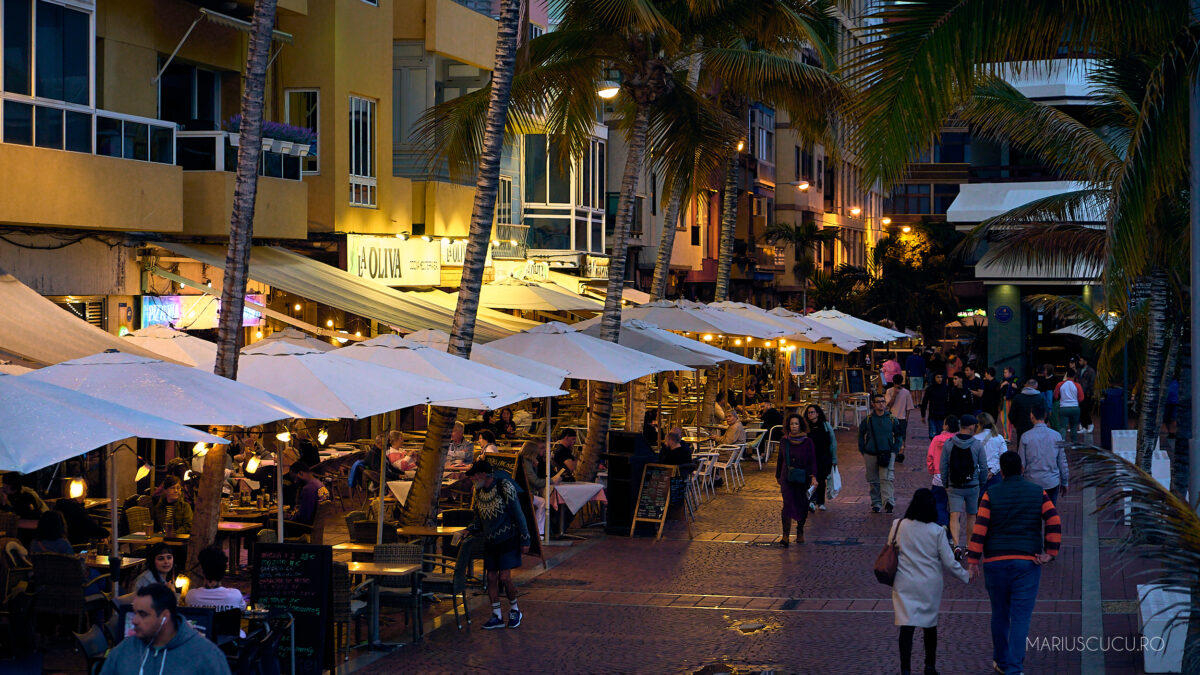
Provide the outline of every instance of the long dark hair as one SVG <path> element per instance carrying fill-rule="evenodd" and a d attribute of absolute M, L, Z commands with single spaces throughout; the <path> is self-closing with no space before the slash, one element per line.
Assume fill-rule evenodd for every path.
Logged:
<path fill-rule="evenodd" d="M 904 518 L 926 523 L 937 522 L 937 512 L 935 499 L 932 492 L 929 488 L 920 488 L 914 494 L 912 500 L 905 512 Z"/>
<path fill-rule="evenodd" d="M 815 410 L 817 414 L 817 418 L 816 425 L 822 429 L 827 422 L 827 418 L 822 408 L 816 404 L 811 404 L 806 406 L 804 414 L 805 421 L 807 424 L 807 417 L 809 410 Z"/>
<path fill-rule="evenodd" d="M 790 423 L 792 419 L 798 420 L 800 424 L 800 428 L 801 432 L 807 435 L 809 432 L 809 426 L 806 420 L 801 415 L 795 414 L 790 414 L 785 421 L 784 430 L 784 436 L 789 436 L 791 432 L 791 427 Z"/>

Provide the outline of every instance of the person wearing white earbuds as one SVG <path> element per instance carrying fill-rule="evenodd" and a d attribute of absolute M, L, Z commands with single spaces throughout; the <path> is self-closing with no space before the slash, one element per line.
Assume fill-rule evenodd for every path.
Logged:
<path fill-rule="evenodd" d="M 133 599 L 133 636 L 123 640 L 110 652 L 100 675 L 163 675 L 167 673 L 187 675 L 230 675 L 230 670 L 226 658 L 216 645 L 191 627 L 189 623 L 177 615 L 177 600 L 174 591 L 163 584 L 155 583 L 138 589 Z"/>

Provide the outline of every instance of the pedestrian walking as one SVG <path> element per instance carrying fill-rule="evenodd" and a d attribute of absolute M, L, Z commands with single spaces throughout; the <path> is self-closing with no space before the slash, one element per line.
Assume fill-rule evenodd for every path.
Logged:
<path fill-rule="evenodd" d="M 227 660 L 216 644 L 194 629 L 178 612 L 178 602 L 175 590 L 161 583 L 153 583 L 138 589 L 132 596 L 132 635 L 126 637 L 108 653 L 101 671 L 102 675 L 138 675 L 154 673 L 177 673 L 181 675 L 228 675 L 230 670 Z M 165 668 L 168 661 L 172 663 L 172 668 Z"/>
<path fill-rule="evenodd" d="M 930 383 L 924 391 L 920 405 L 922 415 L 929 427 L 929 438 L 932 439 L 942 431 L 942 424 L 948 413 L 948 399 L 949 393 L 944 374 L 940 372 L 934 372 Z"/>
<path fill-rule="evenodd" d="M 518 500 L 519 487 L 505 475 L 497 475 L 492 464 L 484 459 L 475 462 L 465 473 L 475 487 L 472 505 L 475 517 L 469 529 L 483 536 L 483 557 L 488 593 L 492 608 L 492 616 L 483 628 L 488 630 L 506 627 L 515 629 L 521 624 L 523 615 L 518 605 L 516 587 L 511 577 L 511 570 L 521 567 L 521 555 L 529 550 L 530 537 L 525 518 Z M 509 603 L 509 611 L 507 623 L 503 618 L 499 596 L 502 585 Z"/>
<path fill-rule="evenodd" d="M 963 362 L 957 355 L 955 350 L 951 349 L 946 352 L 945 365 L 947 378 L 950 378 L 962 371 L 963 367 Z"/>
<path fill-rule="evenodd" d="M 808 513 L 808 490 L 817 486 L 818 468 L 813 440 L 808 437 L 808 426 L 800 416 L 794 414 L 787 417 L 785 436 L 780 442 L 776 468 L 776 477 L 781 489 L 783 501 L 781 513 L 782 534 L 781 546 L 788 547 L 792 520 L 797 524 L 796 542 L 800 544 L 804 543 L 804 527 Z"/>
<path fill-rule="evenodd" d="M 1021 458 L 1017 453 L 1009 451 L 1001 454 L 1000 463 L 1003 480 L 985 491 L 969 546 L 968 556 L 970 579 L 975 579 L 982 569 L 991 605 L 991 629 L 993 645 L 993 670 L 1008 675 L 1022 674 L 1028 632 L 1040 582 L 1041 566 L 1057 556 L 1061 540 L 1061 521 L 1053 501 L 1037 484 L 1023 478 Z"/>
<path fill-rule="evenodd" d="M 881 367 L 881 375 L 885 388 L 894 382 L 894 377 L 901 373 L 902 368 L 894 353 L 888 353 Z"/>
<path fill-rule="evenodd" d="M 949 414 L 953 414 L 959 417 L 961 422 L 962 415 L 974 414 L 975 408 L 974 398 L 965 383 L 964 374 L 960 373 L 951 376 L 951 382 L 947 394 L 947 410 Z"/>
<path fill-rule="evenodd" d="M 1049 410 L 1038 388 L 1038 382 L 1036 378 L 1031 378 L 1026 381 L 1025 385 L 1013 399 L 1010 409 L 1010 421 L 1015 430 L 1018 442 L 1022 435 L 1030 430 L 1033 426 L 1030 415 L 1035 406 L 1041 404 L 1045 410 Z"/>
<path fill-rule="evenodd" d="M 941 460 L 945 442 L 951 439 L 959 430 L 959 422 L 957 416 L 949 415 L 943 422 L 943 429 L 931 440 L 926 459 L 927 470 L 931 477 L 931 490 L 934 496 L 938 515 L 938 523 L 944 527 L 949 525 L 949 516 L 947 494 L 942 478 L 941 469 Z"/>
<path fill-rule="evenodd" d="M 870 487 L 871 511 L 878 514 L 882 507 L 888 514 L 894 511 L 893 482 L 895 457 L 900 448 L 899 422 L 887 410 L 884 395 L 876 394 L 871 397 L 873 411 L 861 422 L 858 433 L 858 449 L 864 456 L 865 474 Z"/>
<path fill-rule="evenodd" d="M 986 387 L 984 378 L 973 363 L 964 368 L 963 375 L 963 381 L 964 387 L 971 396 L 971 400 L 972 410 L 967 411 L 977 416 L 983 410 L 982 405 L 982 399 L 984 395 Z"/>
<path fill-rule="evenodd" d="M 1082 387 L 1085 402 L 1081 407 L 1080 411 L 1081 415 L 1080 423 L 1083 431 L 1090 434 L 1094 431 L 1091 412 L 1094 405 L 1096 370 L 1089 365 L 1086 356 L 1081 355 L 1077 357 L 1078 365 L 1076 379 L 1077 384 Z"/>
<path fill-rule="evenodd" d="M 974 437 L 983 444 L 987 463 L 988 475 L 984 489 L 1000 481 L 1001 475 L 999 464 L 999 456 L 1008 449 L 1006 439 L 995 429 L 995 419 L 987 413 L 982 413 L 978 418 L 977 432 Z"/>
<path fill-rule="evenodd" d="M 1046 491 L 1052 501 L 1056 506 L 1058 496 L 1066 493 L 1069 480 L 1069 473 L 1061 435 L 1047 425 L 1048 410 L 1041 406 L 1035 406 L 1030 414 L 1033 427 L 1021 437 L 1018 450 L 1026 478 L 1037 484 Z"/>
<path fill-rule="evenodd" d="M 999 387 L 1000 397 L 1000 413 L 997 419 L 998 426 L 997 431 L 1007 439 L 1014 440 L 1015 438 L 1011 422 L 1011 410 L 1012 400 L 1021 390 L 1021 383 L 1017 381 L 1014 369 L 1006 366 L 1002 371 Z"/>
<path fill-rule="evenodd" d="M 943 586 L 943 570 L 950 573 L 966 584 L 969 580 L 969 574 L 955 558 L 947 541 L 944 527 L 938 524 L 934 496 L 930 489 L 922 488 L 915 492 L 903 518 L 895 522 L 893 540 L 898 548 L 898 563 L 892 593 L 895 625 L 900 626 L 899 641 L 901 674 L 908 675 L 911 671 L 911 658 L 915 629 L 920 627 L 923 631 L 925 675 L 936 675 L 937 629 L 938 617 Z"/>
<path fill-rule="evenodd" d="M 885 402 L 889 410 L 899 423 L 899 432 L 901 443 L 900 454 L 902 454 L 907 435 L 907 417 L 910 411 L 916 410 L 910 390 L 905 386 L 902 375 L 897 374 L 893 378 L 893 386 L 885 392 Z"/>
<path fill-rule="evenodd" d="M 911 354 L 907 356 L 905 363 L 905 369 L 907 377 L 907 384 L 917 404 L 920 404 L 920 398 L 925 386 L 925 378 L 927 370 L 926 363 L 919 348 L 914 348 Z"/>
<path fill-rule="evenodd" d="M 973 436 L 978 419 L 974 415 L 968 414 L 959 418 L 960 431 L 944 444 L 940 466 L 943 484 L 947 491 L 948 508 L 950 515 L 950 532 L 956 557 L 961 558 L 965 552 L 967 541 L 971 534 L 978 509 L 981 487 L 986 483 L 987 467 L 983 444 Z"/>
<path fill-rule="evenodd" d="M 809 437 L 814 444 L 816 459 L 818 483 L 814 500 L 810 504 L 810 511 L 814 507 L 821 511 L 825 511 L 826 496 L 828 479 L 833 469 L 837 464 L 837 444 L 836 435 L 823 410 L 819 405 L 811 404 L 806 407 L 804 418 L 809 430 Z"/>
<path fill-rule="evenodd" d="M 1002 400 L 1002 395 L 1000 387 L 1001 383 L 997 378 L 997 373 L 995 367 L 988 367 L 983 371 L 982 384 L 982 391 L 977 398 L 980 412 L 988 414 L 995 421 L 1000 415 Z"/>
<path fill-rule="evenodd" d="M 1059 418 L 1068 440 L 1074 444 L 1076 440 L 1081 421 L 1081 407 L 1084 403 L 1084 392 L 1082 387 L 1075 381 L 1076 371 L 1068 367 L 1062 381 L 1057 384 L 1053 393 L 1053 398 L 1059 402 Z"/>
<path fill-rule="evenodd" d="M 1046 363 L 1042 367 L 1038 377 L 1038 389 L 1043 398 L 1043 401 L 1048 411 L 1053 411 L 1053 392 L 1059 380 L 1055 374 L 1055 369 L 1052 364 Z"/>

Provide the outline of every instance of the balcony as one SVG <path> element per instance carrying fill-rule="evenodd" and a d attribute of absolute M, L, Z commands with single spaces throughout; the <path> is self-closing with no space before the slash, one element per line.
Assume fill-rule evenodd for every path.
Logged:
<path fill-rule="evenodd" d="M 182 198 L 183 216 L 182 234 L 195 236 L 228 237 L 237 174 L 230 171 L 185 171 L 182 175 L 183 194 Z M 307 237 L 307 184 L 301 181 L 267 177 L 261 177 L 257 185 L 253 234 L 255 238 L 274 239 L 303 239 Z"/>
<path fill-rule="evenodd" d="M 0 110 L 4 143 L 164 164 L 174 164 L 174 124 L 159 120 L 109 112 L 58 101 L 0 92 L 3 105 Z"/>
<path fill-rule="evenodd" d="M 529 226 L 505 223 L 496 223 L 493 234 L 492 257 L 498 259 L 513 259 L 524 260 L 526 257 Z"/>
<path fill-rule="evenodd" d="M 785 264 L 784 247 L 768 246 L 759 246 L 754 253 L 753 259 L 757 270 L 761 272 L 781 273 L 785 271 Z"/>
<path fill-rule="evenodd" d="M 223 131 L 180 131 L 175 134 L 177 163 L 186 171 L 236 171 L 237 147 L 234 143 L 238 135 Z M 297 181 L 301 180 L 301 156 L 290 151 L 285 152 L 285 146 L 279 142 L 264 138 L 259 165 L 259 176 Z"/>

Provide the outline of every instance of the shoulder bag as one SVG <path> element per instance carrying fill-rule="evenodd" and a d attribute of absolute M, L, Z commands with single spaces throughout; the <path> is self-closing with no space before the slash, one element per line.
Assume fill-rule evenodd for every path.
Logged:
<path fill-rule="evenodd" d="M 807 470 L 803 468 L 794 466 L 793 463 L 794 457 L 791 451 L 791 443 L 789 438 L 787 451 L 788 463 L 787 483 L 797 485 L 806 485 L 809 481 Z"/>
<path fill-rule="evenodd" d="M 893 524 L 887 541 L 880 551 L 874 565 L 874 571 L 876 578 L 880 583 L 890 586 L 894 584 L 898 566 L 898 545 L 895 539 L 900 520 L 898 518 Z"/>

